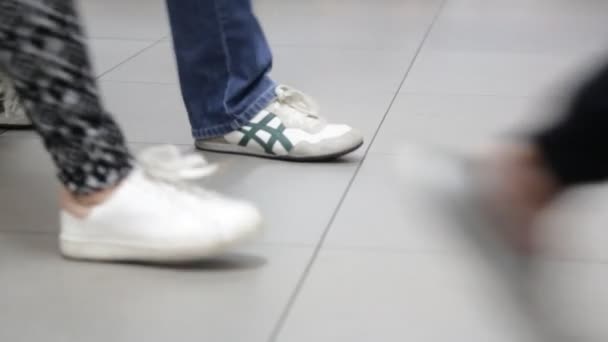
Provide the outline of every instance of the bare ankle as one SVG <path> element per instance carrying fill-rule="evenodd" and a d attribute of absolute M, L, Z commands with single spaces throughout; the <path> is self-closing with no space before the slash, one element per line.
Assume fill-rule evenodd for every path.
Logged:
<path fill-rule="evenodd" d="M 489 168 L 490 172 L 489 185 L 490 195 L 489 200 L 492 206 L 509 224 L 508 230 L 504 232 L 514 247 L 523 252 L 529 252 L 535 250 L 535 242 L 533 226 L 540 213 L 551 204 L 559 192 L 560 188 L 551 171 L 544 162 L 542 154 L 532 145 L 512 145 L 498 149 L 489 159 Z"/>
<path fill-rule="evenodd" d="M 513 172 L 508 175 L 514 181 L 526 189 L 528 194 L 532 195 L 539 206 L 544 206 L 553 200 L 559 191 L 560 187 L 558 182 L 553 175 L 551 171 L 547 166 L 540 151 L 532 145 L 522 145 L 505 150 L 504 159 L 506 170 Z"/>
<path fill-rule="evenodd" d="M 60 198 L 61 206 L 64 210 L 78 218 L 86 218 L 94 207 L 106 201 L 113 193 L 116 189 L 116 186 L 111 188 L 96 192 L 92 194 L 84 195 L 74 195 L 65 188 L 61 188 Z"/>

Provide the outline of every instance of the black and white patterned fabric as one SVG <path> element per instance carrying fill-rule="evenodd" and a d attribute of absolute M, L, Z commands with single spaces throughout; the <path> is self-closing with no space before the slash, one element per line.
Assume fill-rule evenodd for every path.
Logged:
<path fill-rule="evenodd" d="M 102 106 L 86 49 L 78 17 L 72 0 L 0 0 L 0 66 L 12 79 L 18 94 L 37 131 L 41 136 L 59 171 L 59 178 L 69 190 L 76 194 L 87 194 L 113 186 L 128 174 L 132 167 L 132 159 L 119 128 Z"/>

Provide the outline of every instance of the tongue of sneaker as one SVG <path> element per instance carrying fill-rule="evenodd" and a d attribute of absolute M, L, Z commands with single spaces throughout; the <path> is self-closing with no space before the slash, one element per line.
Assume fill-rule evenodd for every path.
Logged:
<path fill-rule="evenodd" d="M 318 133 L 327 123 L 318 114 L 318 106 L 312 98 L 301 92 L 285 85 L 280 85 L 275 90 L 277 98 L 274 102 L 270 104 L 268 110 L 272 112 L 280 118 L 285 126 L 289 128 L 296 128 L 304 130 L 310 133 Z"/>

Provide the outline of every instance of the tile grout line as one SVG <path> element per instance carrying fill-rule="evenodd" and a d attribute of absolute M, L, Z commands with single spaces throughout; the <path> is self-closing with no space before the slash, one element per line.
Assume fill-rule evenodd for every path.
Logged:
<path fill-rule="evenodd" d="M 162 42 L 163 42 L 166 37 L 165 35 L 164 37 L 152 42 L 150 45 L 142 49 L 134 54 L 113 67 L 103 72 L 94 78 L 97 80 L 101 82 L 101 78 L 114 71 L 118 68 L 127 63 L 131 61 L 145 52 L 156 46 Z"/>
<path fill-rule="evenodd" d="M 280 334 L 298 297 L 303 289 L 304 284 L 308 278 L 324 244 L 331 228 L 347 196 L 365 161 L 370 150 L 398 96 L 405 82 L 416 62 L 445 5 L 448 0 L 442 0 L 437 9 L 437 10 L 420 42 L 412 59 L 405 73 L 374 134 L 368 145 L 366 150 L 362 158 L 354 172 L 332 215 L 315 248 L 311 257 L 298 281 L 269 337 L 268 342 L 277 342 Z"/>

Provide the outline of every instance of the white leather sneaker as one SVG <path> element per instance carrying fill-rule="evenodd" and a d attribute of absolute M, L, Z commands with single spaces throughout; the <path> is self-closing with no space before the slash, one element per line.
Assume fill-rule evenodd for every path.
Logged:
<path fill-rule="evenodd" d="M 230 199 L 192 184 L 187 181 L 207 176 L 215 170 L 215 166 L 209 165 L 200 154 L 183 156 L 175 146 L 162 146 L 146 150 L 139 157 L 139 166 L 122 182 L 109 199 L 94 208 L 86 218 L 80 219 L 65 211 L 61 212 L 61 224 L 60 245 L 62 253 L 69 258 L 112 261 L 173 262 L 198 260 L 218 253 L 259 231 L 262 217 L 255 207 L 246 202 Z"/>

